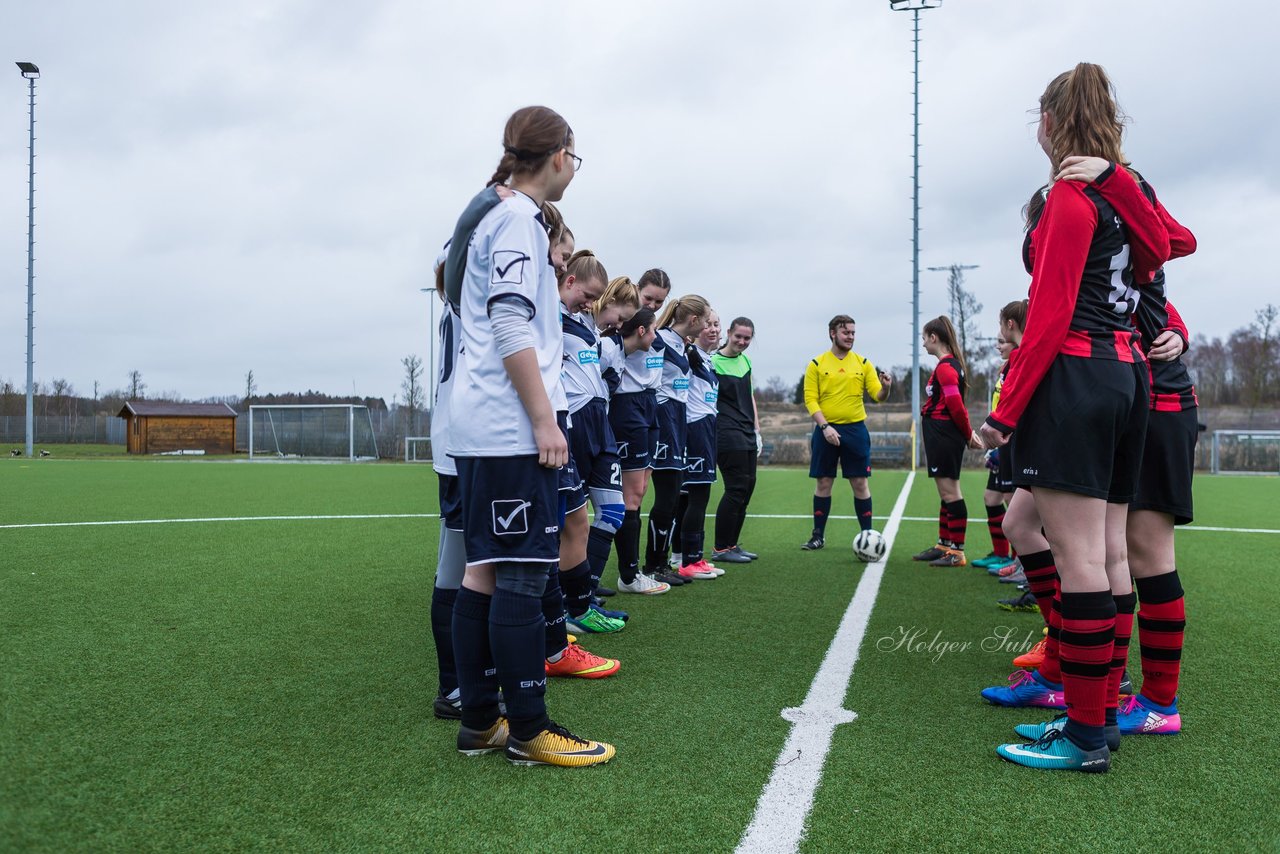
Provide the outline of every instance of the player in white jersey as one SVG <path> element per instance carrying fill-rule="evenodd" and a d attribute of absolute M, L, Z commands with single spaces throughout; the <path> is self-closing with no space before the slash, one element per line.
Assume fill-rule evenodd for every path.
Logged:
<path fill-rule="evenodd" d="M 649 517 L 645 570 L 646 574 L 666 572 L 676 512 L 684 473 L 687 430 L 687 406 L 690 372 L 687 348 L 700 333 L 711 308 L 706 300 L 696 295 L 688 295 L 668 303 L 658 321 L 659 331 L 653 348 L 663 356 L 663 366 L 656 396 L 658 429 L 651 454 L 655 494 Z M 677 575 L 685 584 L 699 577 L 713 578 L 714 574 L 686 573 Z"/>
<path fill-rule="evenodd" d="M 689 385 L 686 408 L 686 440 L 685 467 L 672 542 L 681 549 L 674 564 L 681 576 L 687 578 L 713 578 L 724 574 L 724 570 L 704 560 L 705 518 L 711 487 L 716 479 L 716 447 L 718 378 L 712 367 L 711 354 L 720 347 L 720 326 L 717 312 L 709 309 L 702 329 L 692 346 L 687 349 L 690 366 Z"/>
<path fill-rule="evenodd" d="M 541 598 L 558 560 L 558 536 L 562 510 L 558 494 L 558 469 L 569 461 L 562 426 L 568 409 L 560 378 L 562 350 L 558 289 L 540 204 L 559 200 L 579 167 L 571 129 L 561 116 L 546 107 L 528 107 L 513 113 L 504 130 L 504 155 L 490 184 L 509 183 L 515 194 L 488 211 L 473 232 L 467 250 L 461 294 L 461 349 L 451 396 L 450 453 L 457 462 L 467 554 L 466 572 L 455 602 L 453 634 L 463 713 L 457 748 L 468 756 L 503 749 L 511 762 L 579 767 L 608 761 L 615 752 L 611 745 L 578 738 L 550 720 L 545 709 L 545 630 Z M 499 684 L 508 710 L 506 719 L 498 713 Z M 496 674 L 484 667 L 491 654 Z"/>

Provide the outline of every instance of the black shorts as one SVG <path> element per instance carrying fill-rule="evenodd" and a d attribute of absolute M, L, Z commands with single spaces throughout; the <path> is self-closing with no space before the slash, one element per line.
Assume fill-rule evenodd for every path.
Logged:
<path fill-rule="evenodd" d="M 457 457 L 458 483 L 461 491 L 463 524 L 468 566 L 497 561 L 529 563 L 532 571 L 546 572 L 546 564 L 559 560 L 559 472 L 539 465 L 537 454 L 509 457 Z"/>
<path fill-rule="evenodd" d="M 610 425 L 613 430 L 619 462 L 623 471 L 643 470 L 649 467 L 651 448 L 653 444 L 652 425 L 656 417 L 656 394 L 650 390 L 643 392 L 615 394 L 610 401 L 608 415 Z"/>
<path fill-rule="evenodd" d="M 870 437 L 864 421 L 845 424 L 831 424 L 836 430 L 840 439 L 840 446 L 834 446 L 827 442 L 816 424 L 811 439 L 811 460 L 809 476 L 813 478 L 835 478 L 838 460 L 843 478 L 862 478 L 871 476 L 870 454 Z"/>
<path fill-rule="evenodd" d="M 1112 503 L 1129 503 L 1135 494 L 1147 428 L 1149 376 L 1145 365 L 1064 355 L 1057 356 L 1035 391 L 1014 432 L 1011 443 L 1014 470 L 1013 479 L 1015 486 L 1049 488 L 1103 499 Z"/>
<path fill-rule="evenodd" d="M 933 478 L 959 479 L 967 440 L 949 419 L 945 421 L 932 418 L 922 418 L 922 433 L 927 463 L 928 477 Z"/>
<path fill-rule="evenodd" d="M 462 500 L 457 476 L 442 474 L 438 474 L 438 489 L 440 509 L 440 517 L 446 528 L 456 531 L 463 530 Z"/>
<path fill-rule="evenodd" d="M 709 415 L 687 424 L 685 484 L 710 484 L 715 482 L 717 478 L 716 429 L 717 417 Z"/>
<path fill-rule="evenodd" d="M 1130 510 L 1149 510 L 1173 515 L 1175 525 L 1189 524 L 1193 519 L 1192 483 L 1195 460 L 1195 448 L 1198 438 L 1198 409 L 1190 408 L 1175 412 L 1150 411 L 1147 431 L 1136 495 L 1130 505 Z"/>
<path fill-rule="evenodd" d="M 656 470 L 675 470 L 683 472 L 685 468 L 685 453 L 687 434 L 686 405 L 675 399 L 669 399 L 658 404 L 657 409 L 657 429 L 650 455 L 650 467 Z"/>
<path fill-rule="evenodd" d="M 621 489 L 620 463 L 613 431 L 608 419 L 607 406 L 603 399 L 595 398 L 572 415 L 569 435 L 570 455 L 580 476 L 584 479 L 586 488 Z"/>

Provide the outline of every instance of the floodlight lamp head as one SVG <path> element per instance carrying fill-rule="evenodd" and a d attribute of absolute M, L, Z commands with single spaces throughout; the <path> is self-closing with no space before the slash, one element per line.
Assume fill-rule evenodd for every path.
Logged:
<path fill-rule="evenodd" d="M 890 6 L 892 11 L 916 11 L 940 7 L 943 0 L 890 0 Z"/>
<path fill-rule="evenodd" d="M 41 76 L 38 68 L 34 63 L 20 61 L 15 63 L 19 68 L 22 77 L 28 79 L 37 79 Z"/>

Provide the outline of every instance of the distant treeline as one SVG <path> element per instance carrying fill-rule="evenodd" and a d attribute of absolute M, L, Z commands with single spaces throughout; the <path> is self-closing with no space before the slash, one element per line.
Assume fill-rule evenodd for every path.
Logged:
<path fill-rule="evenodd" d="M 66 380 L 56 379 L 50 382 L 36 382 L 34 392 L 34 414 L 40 416 L 90 416 L 98 414 L 117 415 L 129 399 L 143 399 L 155 402 L 204 403 L 226 403 L 238 412 L 246 411 L 249 405 L 267 404 L 282 405 L 327 404 L 351 404 L 368 406 L 371 412 L 388 411 L 388 405 L 382 398 L 330 395 L 317 391 L 273 393 L 247 398 L 235 395 L 217 396 L 192 400 L 171 391 L 130 395 L 126 389 L 113 389 L 91 396 L 80 395 Z M 0 383 L 0 416 L 18 416 L 26 414 L 26 385 L 3 379 Z"/>

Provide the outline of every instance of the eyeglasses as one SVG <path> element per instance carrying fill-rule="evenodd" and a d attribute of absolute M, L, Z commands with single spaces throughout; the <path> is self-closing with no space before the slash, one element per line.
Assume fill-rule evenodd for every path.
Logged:
<path fill-rule="evenodd" d="M 575 173 L 581 170 L 583 161 L 582 158 L 571 152 L 564 150 L 568 157 L 572 160 Z"/>

